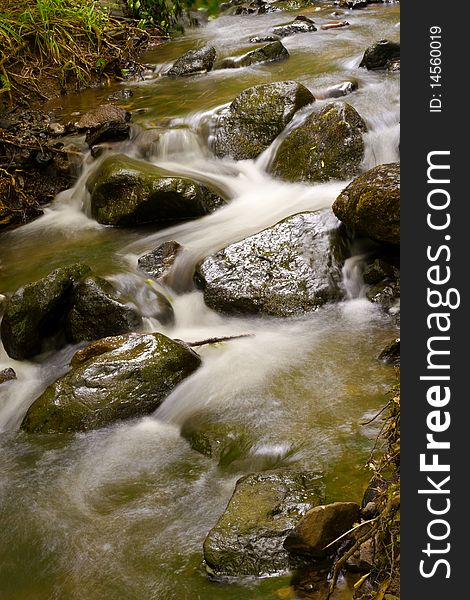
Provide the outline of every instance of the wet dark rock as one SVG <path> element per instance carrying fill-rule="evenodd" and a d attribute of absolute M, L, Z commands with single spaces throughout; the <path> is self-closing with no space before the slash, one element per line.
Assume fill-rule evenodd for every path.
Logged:
<path fill-rule="evenodd" d="M 390 62 L 400 58 L 400 44 L 387 40 L 380 40 L 366 49 L 362 60 L 359 66 L 364 67 L 369 70 L 375 70 L 386 69 Z"/>
<path fill-rule="evenodd" d="M 273 471 L 257 474 L 248 475 L 238 480 L 235 490 L 225 511 L 215 526 L 209 533 L 204 543 L 204 558 L 208 572 L 217 577 L 231 576 L 236 577 L 269 575 L 290 570 L 296 562 L 283 547 L 284 540 L 295 525 L 307 510 L 321 502 L 322 490 L 317 472 Z"/>
<path fill-rule="evenodd" d="M 110 101 L 124 101 L 128 100 L 134 96 L 134 91 L 130 89 L 122 89 L 114 92 L 110 94 L 107 98 Z"/>
<path fill-rule="evenodd" d="M 291 120 L 297 110 L 314 101 L 314 97 L 306 87 L 293 81 L 279 82 L 259 85 L 248 89 L 239 94 L 227 109 L 218 116 L 215 137 L 215 152 L 218 157 L 228 156 L 238 160 L 255 158 L 269 146 Z"/>
<path fill-rule="evenodd" d="M 249 52 L 239 57 L 231 57 L 223 59 L 217 66 L 218 69 L 234 68 L 238 68 L 250 66 L 256 64 L 266 63 L 284 60 L 288 58 L 289 54 L 287 50 L 280 41 L 275 41 L 265 46 Z"/>
<path fill-rule="evenodd" d="M 139 328 L 142 324 L 142 318 L 136 310 L 120 302 L 112 285 L 104 279 L 97 277 L 87 277 L 76 286 L 73 292 L 71 300 L 71 308 L 66 317 L 66 330 L 67 338 L 72 342 L 91 341 L 101 338 L 123 334 Z"/>
<path fill-rule="evenodd" d="M 314 21 L 304 16 L 297 16 L 292 22 L 282 25 L 276 26 L 272 28 L 272 33 L 282 38 L 295 34 L 300 33 L 314 32 L 318 30 L 317 29 Z"/>
<path fill-rule="evenodd" d="M 104 104 L 84 114 L 77 123 L 77 131 L 86 131 L 86 136 L 85 141 L 90 147 L 96 144 L 108 141 L 119 141 L 127 138 L 129 135 L 131 114 L 127 111 L 111 104 Z"/>
<path fill-rule="evenodd" d="M 387 65 L 387 70 L 391 72 L 400 72 L 400 66 L 401 64 L 400 59 L 393 59 L 395 60 L 390 60 Z"/>
<path fill-rule="evenodd" d="M 129 123 L 116 123 L 113 122 L 109 123 L 105 123 L 96 129 L 88 131 L 85 138 L 85 142 L 91 147 L 97 144 L 100 144 L 104 142 L 112 142 L 123 141 L 129 137 L 130 127 Z"/>
<path fill-rule="evenodd" d="M 365 8 L 369 4 L 370 0 L 340 0 L 339 5 L 340 7 L 352 9 L 356 9 Z"/>
<path fill-rule="evenodd" d="M 163 277 L 168 273 L 175 261 L 178 254 L 183 247 L 177 242 L 172 240 L 163 243 L 154 250 L 142 256 L 138 260 L 139 268 L 151 276 L 156 279 Z"/>
<path fill-rule="evenodd" d="M 381 308 L 387 312 L 394 312 L 395 309 L 400 298 L 400 281 L 384 281 L 370 287 L 367 292 L 367 298 L 372 302 L 381 306 Z"/>
<path fill-rule="evenodd" d="M 366 284 L 373 285 L 379 283 L 384 280 L 395 280 L 399 278 L 400 274 L 399 269 L 393 265 L 380 258 L 377 258 L 370 264 L 365 267 L 363 274 L 363 279 Z"/>
<path fill-rule="evenodd" d="M 318 506 L 311 509 L 303 516 L 286 538 L 284 548 L 292 553 L 309 555 L 316 558 L 320 558 L 333 553 L 337 548 L 336 544 L 325 551 L 325 547 L 350 529 L 354 523 L 360 520 L 360 506 L 353 502 L 336 502 L 331 504 Z"/>
<path fill-rule="evenodd" d="M 20 360 L 29 358 L 41 352 L 46 339 L 52 337 L 61 330 L 73 290 L 82 279 L 90 273 L 89 267 L 81 263 L 57 269 L 44 278 L 29 284 L 17 290 L 10 299 L 6 307 L 1 326 L 1 336 L 5 350 L 10 357 Z"/>
<path fill-rule="evenodd" d="M 197 369 L 201 362 L 199 356 L 184 344 L 174 341 L 159 333 L 149 334 L 130 334 L 119 337 L 114 348 L 81 362 L 68 373 L 49 386 L 41 396 L 30 407 L 20 427 L 30 433 L 60 433 L 70 431 L 84 431 L 105 426 L 118 420 L 141 416 L 153 412 L 179 383 Z"/>
<path fill-rule="evenodd" d="M 381 243 L 400 244 L 400 163 L 393 163 L 376 166 L 352 181 L 338 197 L 333 204 L 333 210 L 336 216 L 356 235 L 368 237 Z"/>
<path fill-rule="evenodd" d="M 0 370 L 0 385 L 6 382 L 14 380 L 17 378 L 16 372 L 11 368 L 6 368 L 2 370 Z"/>
<path fill-rule="evenodd" d="M 214 64 L 216 56 L 216 51 L 214 47 L 207 47 L 197 50 L 191 50 L 187 52 L 175 61 L 173 65 L 166 74 L 171 77 L 179 77 L 192 75 L 196 74 L 205 73 L 211 70 Z"/>
<path fill-rule="evenodd" d="M 252 43 L 256 44 L 266 42 L 272 42 L 279 41 L 280 37 L 276 35 L 267 35 L 265 36 L 257 36 L 250 38 L 249 42 Z"/>
<path fill-rule="evenodd" d="M 317 213 L 309 212 L 294 215 L 269 228 L 239 242 L 234 243 L 213 255 L 204 259 L 196 268 L 197 278 L 204 291 L 204 300 L 209 307 L 222 312 L 263 313 L 275 316 L 286 316 L 299 314 L 313 310 L 327 302 L 341 298 L 340 281 L 341 268 L 346 252 L 338 222 L 329 210 Z"/>
<path fill-rule="evenodd" d="M 337 102 L 326 105 L 319 113 L 313 113 L 298 127 L 288 134 L 280 145 L 272 165 L 272 173 L 288 181 L 327 181 L 331 179 L 348 179 L 357 174 L 364 154 L 364 146 L 363 135 L 367 128 L 363 119 L 353 107 L 346 103 Z"/>
<path fill-rule="evenodd" d="M 398 365 L 400 364 L 400 338 L 396 339 L 391 341 L 381 352 L 377 359 L 387 364 Z"/>
<path fill-rule="evenodd" d="M 91 194 L 91 214 L 99 223 L 121 227 L 175 220 L 184 220 L 198 217 L 208 214 L 223 204 L 223 200 L 214 192 L 202 185 L 185 178 L 166 176 L 156 167 L 148 163 L 129 158 L 123 155 L 115 155 L 106 158 L 101 164 L 99 169 L 89 177 L 86 185 Z"/>
<path fill-rule="evenodd" d="M 344 81 L 327 89 L 325 93 L 325 98 L 336 98 L 343 97 L 352 93 L 358 89 L 358 83 L 355 81 Z"/>

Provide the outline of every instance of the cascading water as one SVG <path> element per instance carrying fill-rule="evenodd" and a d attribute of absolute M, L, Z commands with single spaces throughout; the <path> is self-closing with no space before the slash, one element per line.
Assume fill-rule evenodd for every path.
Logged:
<path fill-rule="evenodd" d="M 118 230 L 98 225 L 90 216 L 85 182 L 100 163 L 88 157 L 75 187 L 59 196 L 41 219 L 0 237 L 0 292 L 6 294 L 62 265 L 81 259 L 110 281 L 145 316 L 143 329 L 191 342 L 217 337 L 251 334 L 220 345 L 200 346 L 203 366 L 173 391 L 154 415 L 83 434 L 30 438 L 17 430 L 28 407 L 48 384 L 66 371 L 77 346 L 44 355 L 32 361 L 13 361 L 0 347 L 0 368 L 13 367 L 19 379 L 0 386 L 0 514 L 3 526 L 0 547 L 0 595 L 4 584 L 8 600 L 66 598 L 72 600 L 97 599 L 246 600 L 282 597 L 276 592 L 289 584 L 289 578 L 213 585 L 200 570 L 202 540 L 225 508 L 237 478 L 247 473 L 272 467 L 313 468 L 321 470 L 329 499 L 359 499 L 367 474 L 363 469 L 378 425 L 362 426 L 383 403 L 383 396 L 396 376 L 374 358 L 396 332 L 395 322 L 364 298 L 361 251 L 347 259 L 343 271 L 344 300 L 302 317 L 281 319 L 257 316 L 226 316 L 210 310 L 193 284 L 194 267 L 201 258 L 274 224 L 291 214 L 328 208 L 348 182 L 336 181 L 316 185 L 290 184 L 274 179 L 267 171 L 279 139 L 255 161 L 216 160 L 210 152 L 209 117 L 243 89 L 259 83 L 288 79 L 299 80 L 314 92 L 354 77 L 359 90 L 344 99 L 354 105 L 368 124 L 363 168 L 398 160 L 399 84 L 396 74 L 379 74 L 358 69 L 360 53 L 374 40 L 395 35 L 398 12 L 393 6 L 376 6 L 347 16 L 351 29 L 303 34 L 283 39 L 291 56 L 287 62 L 254 68 L 215 71 L 204 77 L 171 81 L 156 76 L 181 53 L 202 43 L 212 43 L 224 54 L 246 49 L 246 39 L 291 18 L 283 12 L 255 17 L 223 17 L 159 48 L 147 61 L 156 63 L 154 79 L 135 84 L 135 95 L 130 107 L 139 126 L 156 132 L 150 144 L 137 127 L 130 142 L 117 143 L 112 151 L 146 160 L 173 174 L 185 175 L 218 190 L 230 202 L 209 216 L 157 230 Z M 217 462 L 192 450 L 179 431 L 192 419 L 225 424 L 252 440 L 243 455 L 226 467 Z M 151 282 L 137 267 L 137 257 L 168 240 L 176 240 L 184 247 L 166 280 L 167 286 Z M 173 306 L 174 323 L 161 324 L 154 316 L 156 291 L 165 294 Z M 329 100 L 321 99 L 295 117 L 292 128 L 311 110 L 318 110 Z M 28 579 L 10 557 L 16 556 L 29 565 Z M 107 91 L 94 91 L 93 104 L 98 104 Z M 328 17 L 333 8 L 321 5 L 320 17 Z M 351 598 L 351 592 L 344 588 L 334 598 Z"/>

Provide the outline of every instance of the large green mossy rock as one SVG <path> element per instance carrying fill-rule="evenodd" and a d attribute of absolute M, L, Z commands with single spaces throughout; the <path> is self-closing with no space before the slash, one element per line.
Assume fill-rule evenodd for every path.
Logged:
<path fill-rule="evenodd" d="M 125 305 L 119 301 L 111 284 L 102 278 L 96 277 L 87 277 L 75 287 L 71 300 L 71 308 L 66 317 L 66 328 L 67 338 L 72 342 L 90 341 L 105 337 L 118 335 L 138 329 L 142 324 L 142 317 L 135 309 Z"/>
<path fill-rule="evenodd" d="M 364 155 L 364 147 L 363 134 L 367 128 L 363 119 L 353 107 L 347 103 L 338 102 L 328 104 L 319 113 L 313 113 L 298 127 L 288 134 L 280 145 L 273 162 L 272 171 L 275 175 L 287 181 L 293 181 L 322 182 L 331 179 L 350 179 L 357 174 Z"/>
<path fill-rule="evenodd" d="M 89 267 L 80 263 L 57 269 L 44 278 L 20 288 L 14 293 L 7 304 L 1 325 L 1 336 L 4 347 L 9 356 L 18 360 L 30 358 L 42 351 L 44 340 L 54 335 L 63 327 L 63 323 L 74 288 L 83 278 L 91 273 Z"/>
<path fill-rule="evenodd" d="M 286 537 L 307 510 L 321 503 L 322 491 L 318 473 L 310 472 L 293 472 L 274 471 L 242 477 L 239 481 L 225 511 L 215 526 L 209 533 L 204 543 L 204 557 L 208 571 L 213 575 L 220 577 L 264 576 L 287 571 L 297 564 L 283 547 Z"/>
<path fill-rule="evenodd" d="M 22 429 L 31 433 L 59 433 L 71 431 L 83 431 L 105 426 L 118 420 L 149 414 L 158 407 L 178 383 L 195 371 L 201 363 L 199 356 L 183 343 L 172 340 L 161 334 L 129 334 L 112 340 L 108 347 L 100 339 L 98 355 L 89 354 L 88 360 L 75 361 L 75 367 L 68 373 L 49 386 L 41 396 L 30 407 L 21 425 Z"/>
<path fill-rule="evenodd" d="M 300 108 L 314 101 L 314 97 L 309 90 L 302 85 L 294 81 L 285 81 L 255 86 L 243 91 L 231 104 L 229 108 L 222 112 L 217 119 L 214 146 L 215 152 L 218 157 L 230 157 L 237 160 L 250 159 L 255 158 L 265 150 L 283 130 Z"/>
<path fill-rule="evenodd" d="M 124 227 L 149 223 L 191 219 L 203 216 L 218 208 L 223 202 L 219 196 L 201 184 L 185 178 L 166 176 L 156 167 L 148 163 L 136 160 L 123 155 L 108 156 L 89 178 L 86 185 L 91 195 L 91 214 L 99 223 Z"/>
<path fill-rule="evenodd" d="M 199 263 L 196 272 L 197 281 L 204 289 L 204 300 L 209 307 L 222 312 L 263 313 L 275 316 L 285 316 L 298 315 L 315 309 L 328 301 L 340 299 L 341 295 L 341 267 L 347 252 L 339 223 L 330 210 L 325 211 L 301 213 L 288 218 L 273 226 L 243 240 L 230 245 Z"/>
<path fill-rule="evenodd" d="M 376 166 L 353 180 L 338 197 L 333 204 L 333 211 L 340 220 L 357 235 L 368 237 L 382 243 L 400 244 L 400 166 L 398 162 Z"/>

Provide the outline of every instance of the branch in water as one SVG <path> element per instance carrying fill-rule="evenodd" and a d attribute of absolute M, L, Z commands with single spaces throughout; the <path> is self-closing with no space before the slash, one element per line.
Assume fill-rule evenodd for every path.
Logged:
<path fill-rule="evenodd" d="M 188 346 L 192 347 L 203 346 L 201 345 L 212 344 L 231 340 L 249 337 L 254 337 L 254 334 L 240 334 L 242 335 L 232 336 L 220 337 L 210 338 L 203 340 L 195 342 L 186 342 Z"/>

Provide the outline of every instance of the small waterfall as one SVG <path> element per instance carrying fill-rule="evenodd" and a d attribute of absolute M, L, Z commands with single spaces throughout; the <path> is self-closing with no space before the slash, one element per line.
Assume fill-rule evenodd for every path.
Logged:
<path fill-rule="evenodd" d="M 365 254 L 361 254 L 357 255 L 354 255 L 345 260 L 342 270 L 342 283 L 348 300 L 364 298 L 366 289 L 363 278 L 364 260 L 366 256 Z"/>

